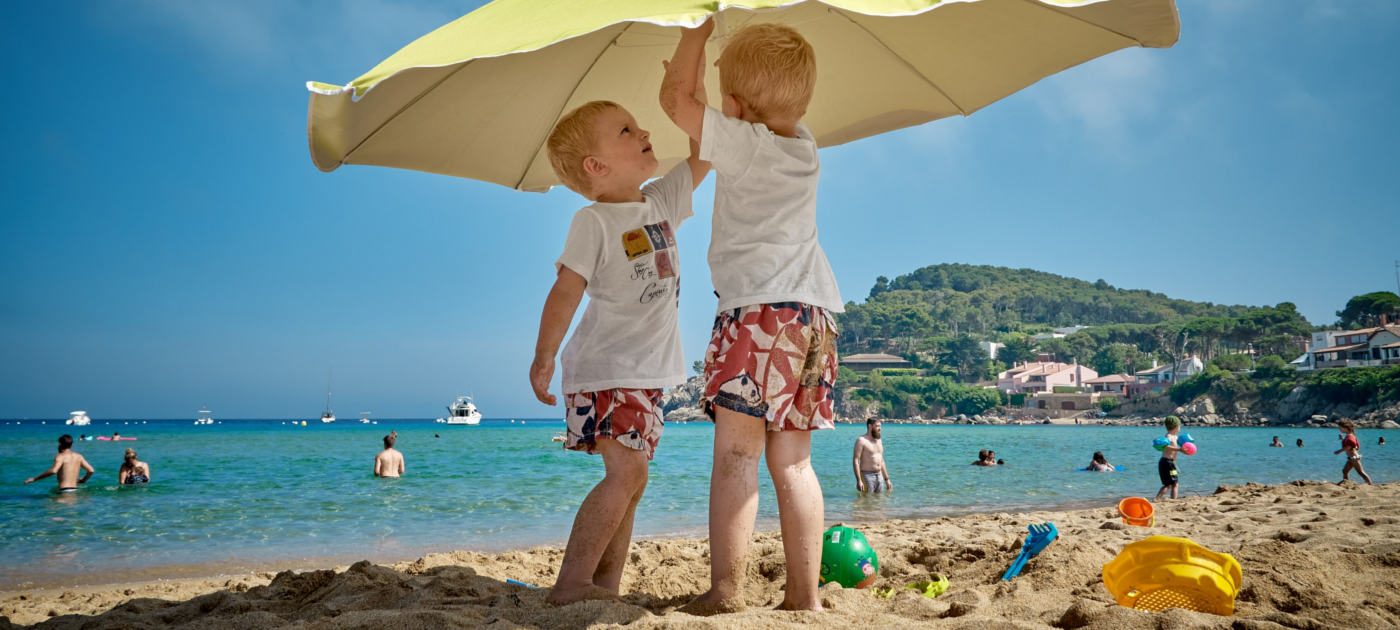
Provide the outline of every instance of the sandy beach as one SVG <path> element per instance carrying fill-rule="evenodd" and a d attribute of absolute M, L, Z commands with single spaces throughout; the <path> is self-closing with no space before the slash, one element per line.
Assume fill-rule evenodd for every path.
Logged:
<path fill-rule="evenodd" d="M 823 588 L 824 613 L 770 611 L 781 598 L 784 570 L 777 532 L 757 533 L 752 550 L 745 612 L 709 618 L 689 616 L 674 610 L 707 585 L 708 557 L 704 539 L 660 539 L 635 541 L 620 600 L 553 607 L 544 604 L 546 590 L 511 585 L 507 579 L 545 586 L 551 584 L 562 553 L 558 548 L 536 548 L 490 556 L 468 552 L 434 554 L 388 567 L 365 562 L 333 569 L 3 593 L 0 600 L 0 628 L 28 626 L 55 628 L 562 628 L 627 626 L 633 628 L 900 628 L 914 626 L 957 628 L 1079 628 L 1113 630 L 1136 628 L 1379 628 L 1400 626 L 1400 622 L 1400 483 L 1366 486 L 1301 481 L 1277 486 L 1222 486 L 1215 494 L 1158 503 L 1156 528 L 1121 525 L 1113 506 L 1081 510 L 975 514 L 934 519 L 856 523 L 880 555 L 878 587 L 900 587 L 941 572 L 951 579 L 950 591 L 933 600 L 907 590 L 879 599 L 870 590 Z M 1152 534 L 1188 537 L 1214 550 L 1231 554 L 1242 564 L 1244 579 L 1232 618 L 1175 609 L 1150 614 L 1117 606 L 1103 585 L 1100 568 L 1126 544 Z M 1017 553 L 1029 522 L 1055 522 L 1061 535 L 1009 584 L 998 580 Z"/>

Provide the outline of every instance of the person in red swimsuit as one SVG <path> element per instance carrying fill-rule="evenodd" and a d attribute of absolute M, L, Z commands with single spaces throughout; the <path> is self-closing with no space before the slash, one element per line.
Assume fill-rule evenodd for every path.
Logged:
<path fill-rule="evenodd" d="M 1371 479 L 1364 471 L 1361 461 L 1362 457 L 1359 451 L 1359 441 L 1355 434 L 1355 426 L 1350 420 L 1344 420 L 1338 423 L 1339 429 L 1343 432 L 1341 449 L 1336 450 L 1334 454 L 1346 453 L 1347 461 L 1342 471 L 1343 481 L 1348 481 L 1349 472 L 1355 469 L 1368 485 L 1373 485 Z"/>

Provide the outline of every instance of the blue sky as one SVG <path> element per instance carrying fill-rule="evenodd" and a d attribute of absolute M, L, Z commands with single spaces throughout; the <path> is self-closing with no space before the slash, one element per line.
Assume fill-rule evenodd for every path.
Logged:
<path fill-rule="evenodd" d="M 404 4 L 385 0 L 204 2 L 133 0 L 125 2 L 23 3 L 8 7 L 0 31 L 8 77 L 0 161 L 0 417 L 59 418 L 80 407 L 96 418 L 190 418 L 205 403 L 220 417 L 312 418 L 322 410 L 328 368 L 335 367 L 335 409 L 341 417 L 434 417 L 458 393 L 473 393 L 487 417 L 557 417 L 562 411 L 536 403 L 527 383 L 539 313 L 570 218 L 583 200 L 564 189 L 533 195 L 469 180 L 372 167 L 318 173 L 307 156 L 305 80 L 346 83 L 420 35 L 482 4 L 470 1 Z M 1192 300 L 1258 305 L 1292 301 L 1312 323 L 1326 324 L 1354 294 L 1395 289 L 1400 219 L 1394 151 L 1399 142 L 1400 2 L 1388 1 L 1179 0 L 1182 40 L 1170 50 L 1125 50 L 1050 78 L 977 113 L 824 150 L 818 229 L 846 300 L 863 301 L 875 279 L 946 261 L 1029 268 Z M 713 177 L 695 196 L 700 215 L 680 229 L 683 282 L 681 322 L 688 361 L 701 358 L 714 307 L 705 259 Z"/>

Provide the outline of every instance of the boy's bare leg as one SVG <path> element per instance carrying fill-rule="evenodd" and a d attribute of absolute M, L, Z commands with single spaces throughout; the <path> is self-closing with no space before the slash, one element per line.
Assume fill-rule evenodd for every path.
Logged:
<path fill-rule="evenodd" d="M 824 502 L 819 482 L 810 462 L 810 432 L 805 431 L 768 432 L 766 460 L 776 491 L 787 572 L 785 598 L 779 608 L 790 610 L 822 610 L 818 589 L 824 507 Z"/>
<path fill-rule="evenodd" d="M 746 571 L 746 557 L 755 521 L 758 503 L 757 465 L 764 449 L 766 428 L 764 420 L 726 409 L 715 407 L 715 439 L 710 492 L 709 525 L 711 556 L 711 589 L 683 607 L 679 611 L 697 615 L 710 615 L 744 610 L 743 581 Z"/>
<path fill-rule="evenodd" d="M 615 593 L 620 593 L 620 584 L 624 566 L 628 557 L 636 507 L 644 493 L 646 482 L 645 470 L 641 482 L 632 498 L 626 512 L 618 525 L 615 533 L 604 552 L 593 575 L 593 584 Z M 632 451 L 637 453 L 645 458 L 641 451 Z M 632 452 L 631 448 L 619 447 Z"/>
<path fill-rule="evenodd" d="M 624 518 L 632 515 L 647 474 L 647 459 L 645 453 L 624 446 L 611 439 L 599 439 L 597 447 L 604 460 L 606 471 L 605 476 L 586 497 L 577 513 L 557 580 L 547 599 L 548 603 L 558 605 L 589 599 L 611 599 L 617 596 L 616 591 L 594 583 L 593 579 L 603 557 L 612 545 Z M 630 539 L 630 520 L 627 534 Z M 620 581 L 620 566 L 617 570 Z"/>

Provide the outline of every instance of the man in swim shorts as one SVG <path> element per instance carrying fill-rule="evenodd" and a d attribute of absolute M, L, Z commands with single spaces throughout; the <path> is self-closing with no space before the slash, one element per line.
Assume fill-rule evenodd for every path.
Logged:
<path fill-rule="evenodd" d="M 24 481 L 25 485 L 55 474 L 58 476 L 58 487 L 60 491 L 76 491 L 79 484 L 85 483 L 94 473 L 94 469 L 81 454 L 72 451 L 73 439 L 71 435 L 65 434 L 58 439 L 58 453 L 51 468 L 42 473 Z M 79 468 L 85 470 L 86 474 L 79 478 L 78 473 Z"/>
<path fill-rule="evenodd" d="M 853 456 L 853 466 L 855 470 L 858 492 L 880 492 L 892 490 L 892 485 L 883 458 L 882 423 L 879 419 L 871 418 L 867 420 L 867 434 L 858 437 L 855 444 Z"/>

